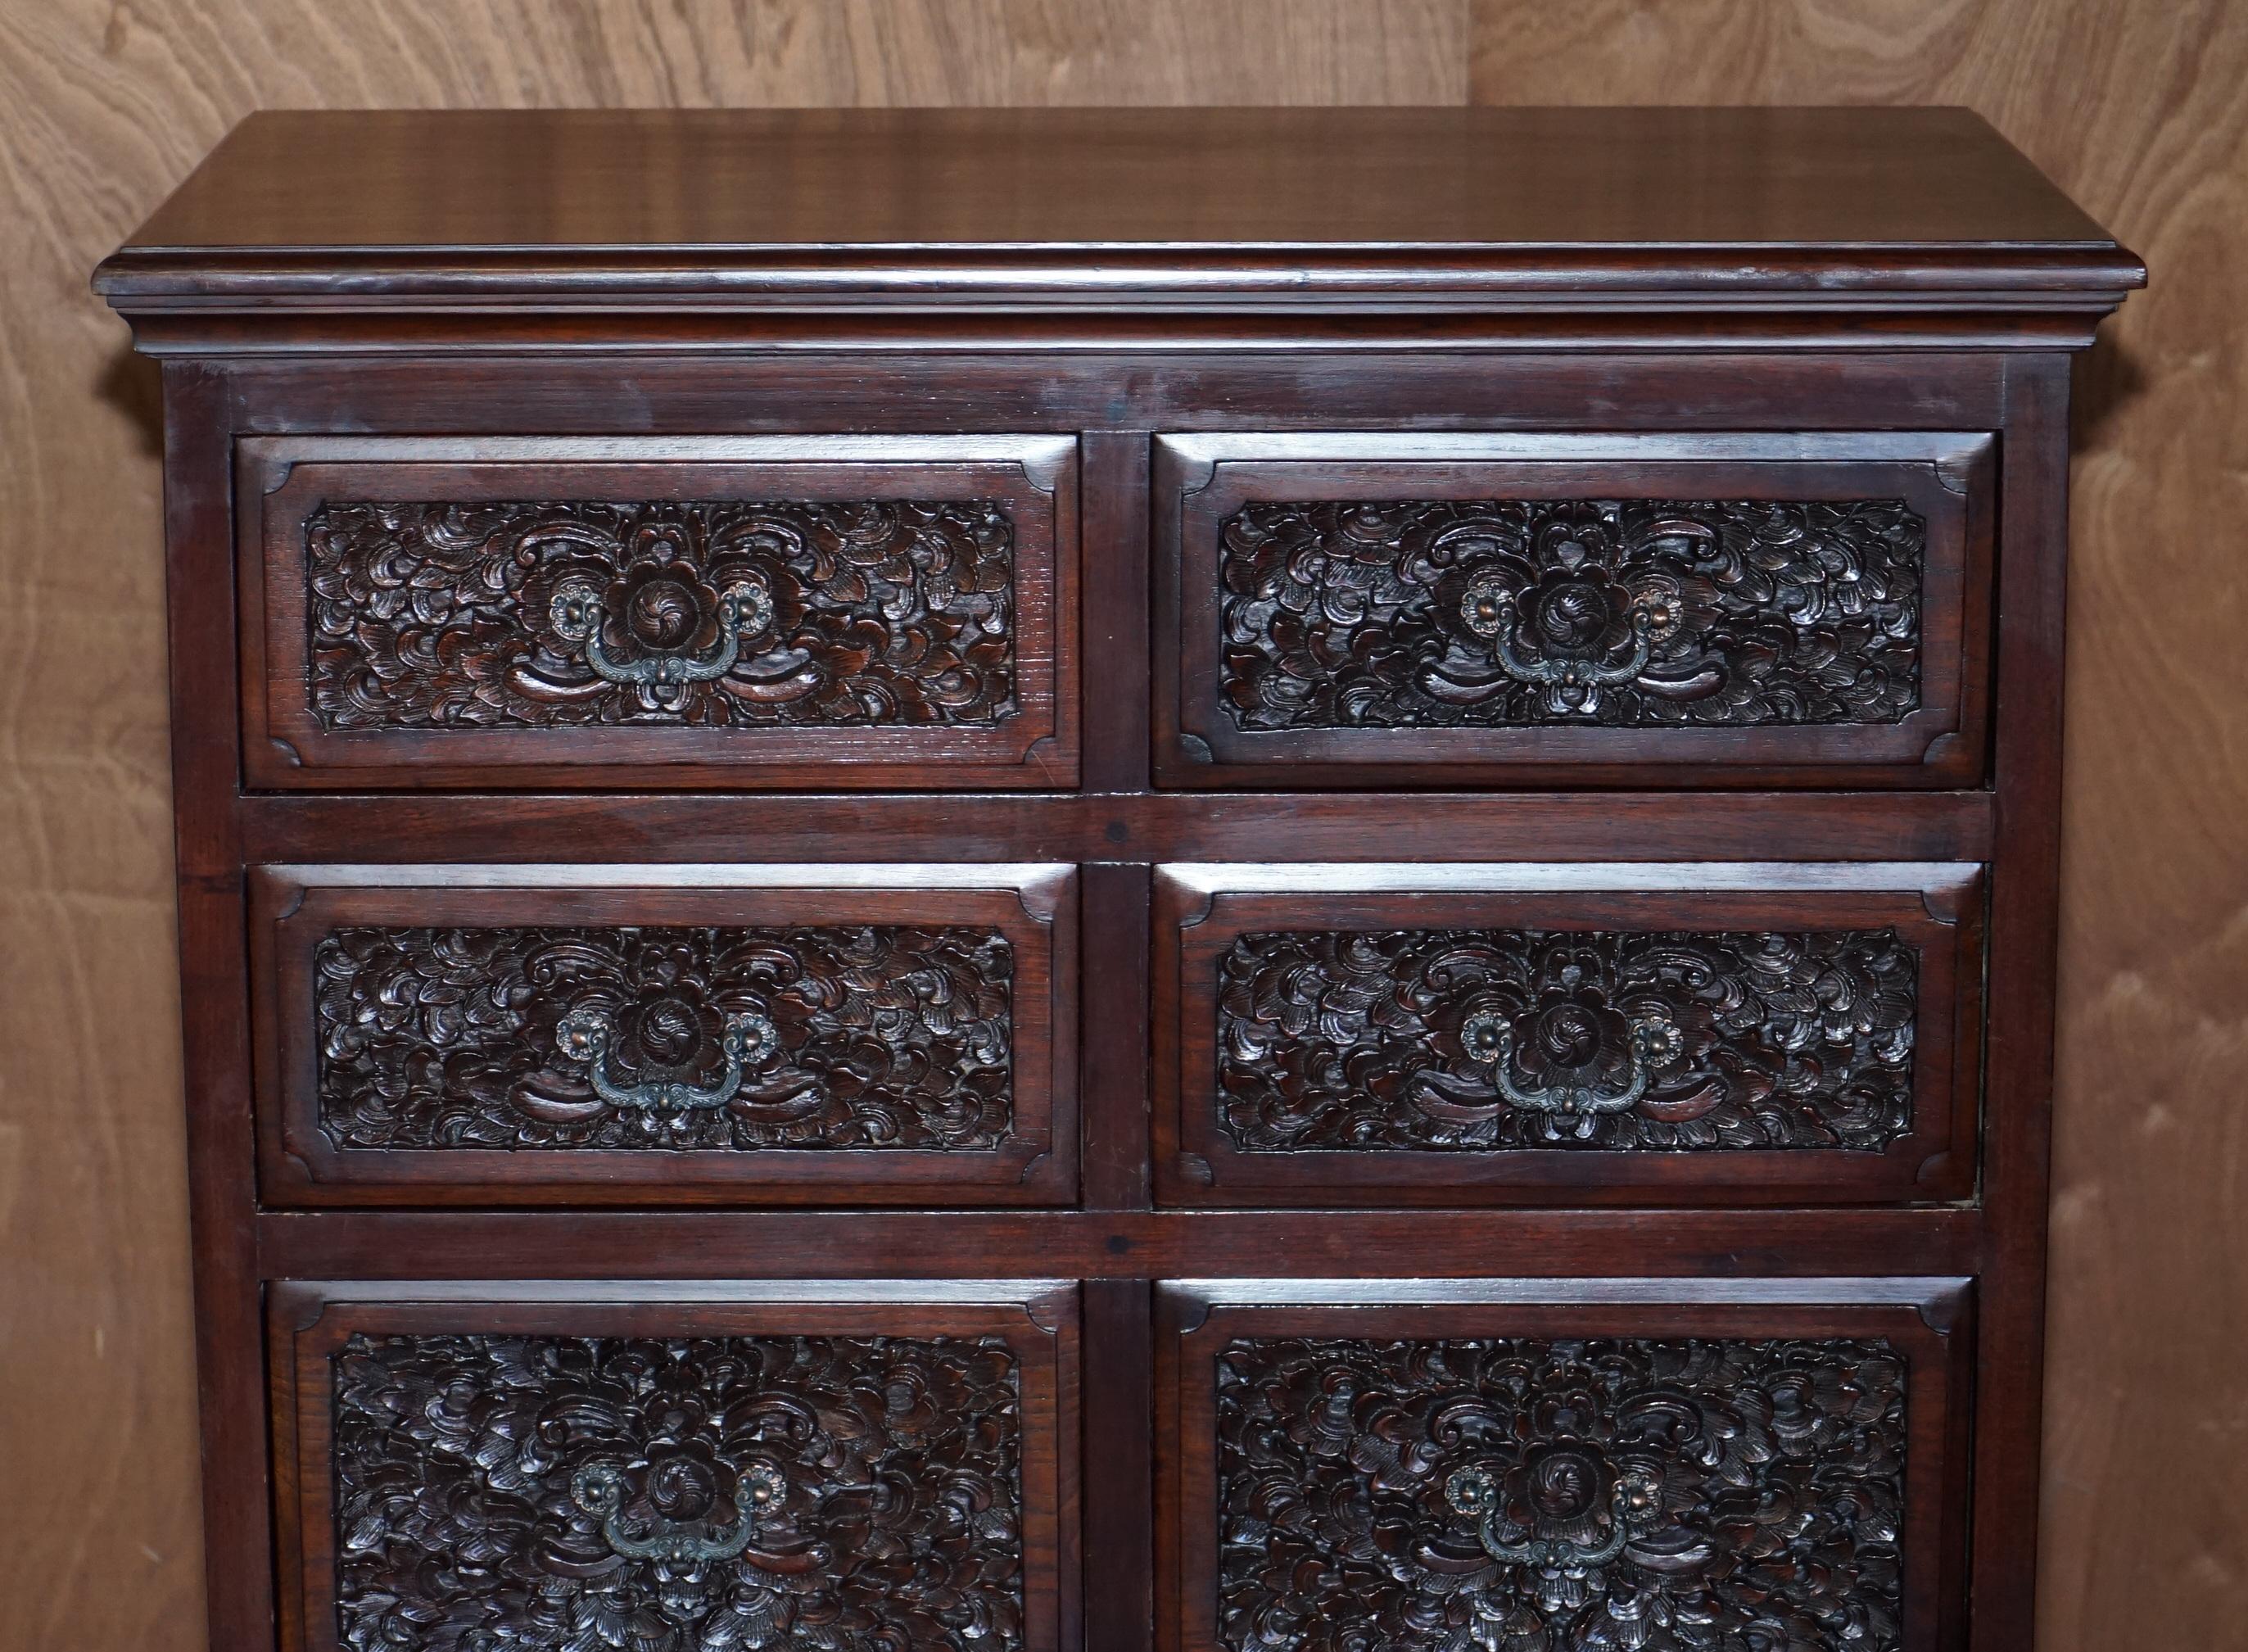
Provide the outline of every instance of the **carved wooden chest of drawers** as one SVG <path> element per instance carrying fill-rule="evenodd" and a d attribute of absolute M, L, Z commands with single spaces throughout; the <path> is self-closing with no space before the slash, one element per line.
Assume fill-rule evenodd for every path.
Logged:
<path fill-rule="evenodd" d="M 984 1652 L 1997 1651 L 2026 1645 L 2033 1582 L 2070 357 L 2142 271 L 1984 126 L 1956 112 L 1669 111 L 260 116 L 240 129 L 97 279 L 163 367 L 180 895 L 214 1646 L 300 1652 Z"/>

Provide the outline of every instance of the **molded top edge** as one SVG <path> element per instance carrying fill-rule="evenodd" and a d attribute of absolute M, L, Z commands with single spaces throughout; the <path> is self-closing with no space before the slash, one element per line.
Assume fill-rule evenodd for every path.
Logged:
<path fill-rule="evenodd" d="M 1157 301 L 1251 297 L 1265 302 L 1568 292 L 1963 292 L 2116 294 L 2144 279 L 2142 266 L 1976 115 L 1952 109 L 1294 109 L 266 113 L 242 123 L 95 278 L 120 308 L 206 301 L 586 298 L 675 295 L 775 300 Z"/>

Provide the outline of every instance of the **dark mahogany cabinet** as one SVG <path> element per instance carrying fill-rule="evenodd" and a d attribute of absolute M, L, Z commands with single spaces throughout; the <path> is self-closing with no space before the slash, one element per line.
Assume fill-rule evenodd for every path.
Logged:
<path fill-rule="evenodd" d="M 1977 120 L 1952 111 L 1198 111 L 263 115 L 243 124 L 95 279 L 163 369 L 177 847 L 212 1645 L 227 1652 L 2008 1652 L 2029 1645 L 2036 1553 L 2070 361 L 2144 271 Z"/>

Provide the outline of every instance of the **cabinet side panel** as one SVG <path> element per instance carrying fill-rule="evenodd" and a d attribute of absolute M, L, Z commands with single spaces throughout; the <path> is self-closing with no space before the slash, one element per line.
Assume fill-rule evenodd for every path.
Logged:
<path fill-rule="evenodd" d="M 230 378 L 210 367 L 185 362 L 165 368 L 167 571 L 182 989 L 202 1440 L 208 1606 L 212 1645 L 227 1648 L 267 1645 L 274 1635 L 262 1343 L 255 1248 L 250 1063 L 244 998 L 247 969 L 240 847 L 233 805 L 240 763 L 232 668 L 235 640 L 230 450 L 237 406 Z"/>
<path fill-rule="evenodd" d="M 2055 355 L 2010 361 L 2001 483 L 1996 703 L 1998 847 L 1991 878 L 1987 1040 L 1984 1273 L 1979 1326 L 1972 1550 L 1972 1645 L 1980 1649 L 2027 1645 L 2034 1608 L 2051 1121 L 2066 576 L 2069 360 Z"/>

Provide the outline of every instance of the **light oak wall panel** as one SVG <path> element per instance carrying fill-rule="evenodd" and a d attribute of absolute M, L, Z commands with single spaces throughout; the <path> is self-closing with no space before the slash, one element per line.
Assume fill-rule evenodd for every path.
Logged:
<path fill-rule="evenodd" d="M 2248 6 L 2229 0 L 1477 0 L 1472 95 L 1479 102 L 1963 103 L 1981 112 L 2151 267 L 2152 287 L 2128 302 L 2080 372 L 2072 575 L 2062 947 L 2039 1643 L 2048 1652 L 2115 1652 L 2240 1645 L 2248 1570 L 2248 691 L 2238 658 L 2248 625 Z"/>

